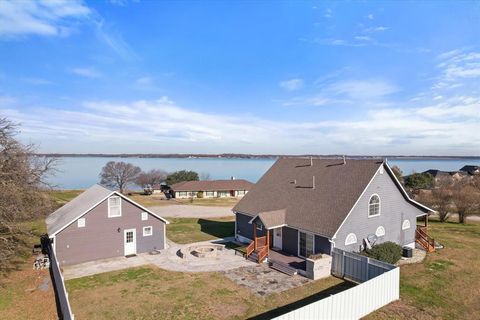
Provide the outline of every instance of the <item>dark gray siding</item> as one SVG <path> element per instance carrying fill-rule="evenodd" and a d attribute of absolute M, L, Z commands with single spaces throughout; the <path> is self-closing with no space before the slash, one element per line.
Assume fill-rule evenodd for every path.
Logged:
<path fill-rule="evenodd" d="M 331 244 L 328 238 L 326 238 L 321 236 L 315 235 L 315 253 L 322 253 L 330 255 L 331 251 Z"/>
<path fill-rule="evenodd" d="M 237 234 L 246 238 L 253 240 L 253 226 L 249 222 L 252 218 L 252 217 L 240 213 L 236 213 L 236 229 L 237 227 L 236 234 Z"/>
<path fill-rule="evenodd" d="M 408 202 L 405 199 L 386 170 L 382 175 L 378 172 L 344 223 L 337 232 L 335 239 L 335 247 L 349 251 L 359 251 L 364 239 L 370 234 L 375 234 L 378 227 L 383 226 L 385 230 L 385 236 L 378 239 L 377 243 L 381 243 L 387 241 L 391 241 L 403 245 L 412 243 L 415 239 L 416 216 L 424 214 L 421 210 Z M 368 217 L 368 205 L 370 198 L 373 194 L 378 194 L 380 198 L 381 214 L 375 217 Z M 351 245 L 345 246 L 345 239 L 349 233 L 354 233 L 357 238 L 357 243 Z M 409 219 L 411 227 L 406 230 L 402 230 L 402 224 L 405 219 Z"/>
<path fill-rule="evenodd" d="M 298 230 L 287 227 L 283 227 L 282 234 L 282 251 L 292 254 L 297 255 L 298 253 Z"/>
<path fill-rule="evenodd" d="M 136 229 L 136 237 L 137 253 L 147 252 L 157 249 L 165 249 L 165 223 L 161 220 L 149 214 L 146 221 L 141 221 L 141 215 L 142 209 L 127 201 L 122 198 L 122 217 L 108 218 L 108 201 L 106 200 L 91 210 L 82 217 L 86 219 L 86 226 L 78 229 L 77 220 L 55 236 L 55 248 L 58 260 L 61 265 L 70 265 L 95 260 L 120 256 L 124 256 L 124 229 Z M 143 226 L 152 226 L 153 232 L 152 236 L 143 236 Z"/>

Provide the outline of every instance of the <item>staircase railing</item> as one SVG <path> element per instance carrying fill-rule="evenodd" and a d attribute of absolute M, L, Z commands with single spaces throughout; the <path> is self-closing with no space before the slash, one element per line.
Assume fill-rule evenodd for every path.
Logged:
<path fill-rule="evenodd" d="M 428 235 L 423 227 L 417 227 L 415 236 L 417 243 L 418 243 L 424 247 L 427 251 L 427 252 L 431 252 L 435 251 L 435 242 L 433 238 L 432 238 Z"/>
<path fill-rule="evenodd" d="M 251 253 L 255 251 L 255 241 L 253 241 L 247 246 L 246 251 L 246 258 L 248 258 L 248 257 Z"/>
<path fill-rule="evenodd" d="M 267 256 L 268 254 L 268 249 L 270 249 L 266 246 L 265 246 L 261 248 L 258 254 L 258 261 L 259 263 L 263 261 Z"/>
<path fill-rule="evenodd" d="M 258 249 L 267 245 L 267 237 L 265 236 L 261 237 L 256 237 L 254 241 L 255 241 L 255 248 Z"/>

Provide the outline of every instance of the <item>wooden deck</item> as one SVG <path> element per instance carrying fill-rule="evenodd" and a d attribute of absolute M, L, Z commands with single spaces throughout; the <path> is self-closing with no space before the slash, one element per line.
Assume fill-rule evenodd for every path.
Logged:
<path fill-rule="evenodd" d="M 272 248 L 273 249 L 270 249 L 268 258 L 270 261 L 274 261 L 279 262 L 292 268 L 302 270 L 306 270 L 306 260 L 297 256 L 286 253 Z"/>

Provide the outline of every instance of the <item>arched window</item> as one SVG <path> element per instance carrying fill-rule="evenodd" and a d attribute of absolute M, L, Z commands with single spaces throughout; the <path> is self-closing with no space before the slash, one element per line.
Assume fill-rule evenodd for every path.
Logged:
<path fill-rule="evenodd" d="M 351 233 L 347 235 L 345 242 L 345 246 L 346 246 L 357 243 L 357 238 L 355 234 L 353 233 Z"/>
<path fill-rule="evenodd" d="M 410 228 L 411 227 L 410 222 L 409 220 L 404 220 L 402 224 L 402 230 L 405 230 Z"/>
<path fill-rule="evenodd" d="M 371 217 L 380 215 L 380 199 L 378 195 L 376 194 L 375 194 L 371 196 L 369 202 L 369 207 L 368 216 Z"/>
<path fill-rule="evenodd" d="M 385 228 L 383 226 L 379 226 L 376 230 L 375 234 L 377 237 L 381 237 L 385 236 Z"/>

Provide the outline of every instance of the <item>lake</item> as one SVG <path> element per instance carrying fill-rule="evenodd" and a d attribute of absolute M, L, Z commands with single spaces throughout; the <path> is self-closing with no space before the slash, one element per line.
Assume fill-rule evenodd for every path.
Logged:
<path fill-rule="evenodd" d="M 103 166 L 109 161 L 123 161 L 139 166 L 142 170 L 147 171 L 153 169 L 160 169 L 170 172 L 181 170 L 192 170 L 202 174 L 209 174 L 211 179 L 230 179 L 232 176 L 239 179 L 244 179 L 255 182 L 268 170 L 275 160 L 273 159 L 238 159 L 216 158 L 138 158 L 130 157 L 126 158 L 106 157 L 61 157 L 57 166 L 58 172 L 48 180 L 60 189 L 82 189 L 87 188 L 94 184 L 99 182 L 98 176 Z M 414 172 L 421 172 L 430 169 L 436 169 L 448 171 L 454 171 L 459 169 L 466 164 L 475 165 L 480 165 L 480 159 L 463 159 L 458 158 L 441 160 L 435 159 L 394 159 L 388 161 L 391 166 L 396 165 L 400 167 L 405 175 Z"/>

